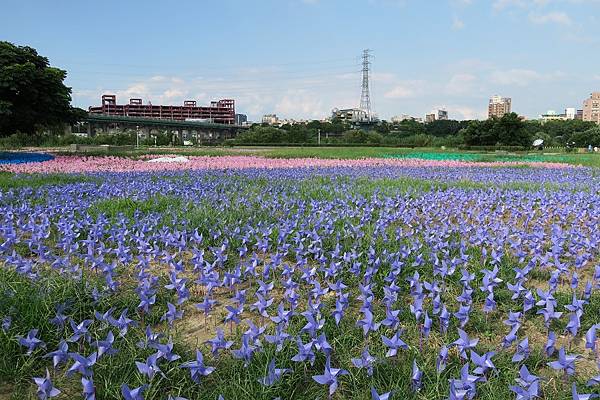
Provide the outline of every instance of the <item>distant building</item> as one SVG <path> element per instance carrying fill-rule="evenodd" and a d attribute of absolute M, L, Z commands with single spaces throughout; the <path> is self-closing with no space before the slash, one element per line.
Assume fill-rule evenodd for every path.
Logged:
<path fill-rule="evenodd" d="M 422 123 L 424 119 L 404 114 L 400 115 L 391 117 L 390 122 L 393 123 L 399 123 L 403 121 L 409 120 L 416 121 Z"/>
<path fill-rule="evenodd" d="M 337 119 L 343 122 L 354 123 L 365 122 L 369 122 L 369 117 L 367 112 L 361 109 L 355 108 L 348 109 L 332 109 L 332 119 Z"/>
<path fill-rule="evenodd" d="M 583 111 L 582 109 L 578 109 L 576 112 L 575 117 L 574 119 L 579 120 L 583 120 Z"/>
<path fill-rule="evenodd" d="M 590 97 L 590 98 L 585 100 L 583 104 L 583 113 L 582 117 L 583 121 L 591 121 L 600 124 L 600 92 L 593 92 Z"/>
<path fill-rule="evenodd" d="M 275 125 L 279 123 L 279 120 L 276 114 L 267 114 L 262 117 L 262 123 L 265 123 L 271 125 Z"/>
<path fill-rule="evenodd" d="M 248 121 L 247 115 L 243 114 L 235 114 L 235 124 L 238 125 L 246 125 Z"/>
<path fill-rule="evenodd" d="M 540 120 L 543 122 L 560 120 L 561 121 L 572 120 L 576 118 L 576 113 L 575 108 L 567 108 L 564 113 L 560 114 L 553 110 L 549 110 L 544 114 L 540 115 Z"/>
<path fill-rule="evenodd" d="M 425 123 L 429 123 L 433 122 L 437 120 L 448 120 L 448 113 L 446 110 L 442 109 L 436 109 L 438 110 L 434 110 L 430 113 L 425 115 Z"/>
<path fill-rule="evenodd" d="M 505 98 L 497 95 L 492 97 L 489 101 L 488 110 L 488 118 L 496 117 L 500 118 L 506 114 L 511 113 L 511 98 Z"/>

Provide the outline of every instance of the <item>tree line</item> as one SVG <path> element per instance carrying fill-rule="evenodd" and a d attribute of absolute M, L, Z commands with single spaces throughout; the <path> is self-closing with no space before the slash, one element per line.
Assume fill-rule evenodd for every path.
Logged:
<path fill-rule="evenodd" d="M 524 121 L 514 112 L 501 117 L 484 120 L 457 121 L 453 120 L 439 120 L 424 124 L 413 120 L 406 120 L 396 123 L 382 121 L 374 125 L 357 129 L 344 122 L 334 120 L 330 122 L 313 121 L 306 124 L 284 125 L 277 127 L 264 124 L 256 124 L 238 136 L 234 143 L 242 144 L 317 144 L 320 131 L 321 144 L 356 144 L 422 147 L 432 146 L 473 147 L 483 146 L 488 147 L 502 146 L 515 147 L 530 147 L 535 139 L 543 139 L 545 146 L 558 147 L 570 146 L 585 147 L 589 145 L 600 146 L 600 127 L 592 122 L 585 122 L 580 120 L 550 121 L 543 123 L 539 121 Z"/>

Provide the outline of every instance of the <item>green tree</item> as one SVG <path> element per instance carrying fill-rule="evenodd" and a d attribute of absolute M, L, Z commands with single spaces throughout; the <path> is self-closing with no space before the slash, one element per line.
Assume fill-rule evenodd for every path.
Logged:
<path fill-rule="evenodd" d="M 525 127 L 524 121 L 515 113 L 509 113 L 498 119 L 494 119 L 494 123 L 493 128 L 494 134 L 498 139 L 499 144 L 507 146 L 527 146 L 531 145 L 531 136 L 529 131 Z"/>
<path fill-rule="evenodd" d="M 464 137 L 465 143 L 472 146 L 492 146 L 497 144 L 498 142 L 497 132 L 493 131 L 495 120 L 493 119 L 490 119 L 482 121 L 475 120 L 470 122 L 466 128 L 461 131 Z"/>
<path fill-rule="evenodd" d="M 63 84 L 67 72 L 50 66 L 47 58 L 39 55 L 35 49 L 25 46 L 18 46 L 5 41 L 0 41 L 0 136 L 7 136 L 19 132 L 30 134 L 36 134 L 40 129 L 51 128 L 67 123 L 71 123 L 76 121 L 78 114 L 71 106 L 71 89 Z"/>
<path fill-rule="evenodd" d="M 350 130 L 343 133 L 343 141 L 347 143 L 356 144 L 378 144 L 382 143 L 383 139 L 382 135 L 376 132 L 372 131 L 368 132 L 364 130 Z"/>
<path fill-rule="evenodd" d="M 590 145 L 593 146 L 600 146 L 600 127 L 595 127 L 585 131 L 576 133 L 571 136 L 570 141 L 573 141 L 577 147 L 586 147 Z"/>
<path fill-rule="evenodd" d="M 454 136 L 458 134 L 460 130 L 468 125 L 469 121 L 443 120 L 436 120 L 424 125 L 427 134 L 438 137 Z"/>

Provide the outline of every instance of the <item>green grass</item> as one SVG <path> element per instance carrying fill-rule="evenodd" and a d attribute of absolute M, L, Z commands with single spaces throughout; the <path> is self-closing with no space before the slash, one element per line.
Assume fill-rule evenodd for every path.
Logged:
<path fill-rule="evenodd" d="M 83 182 L 93 182 L 97 180 L 88 176 L 80 175 L 56 174 L 16 174 L 5 172 L 0 172 L 0 190 L 7 190 L 21 188 L 36 188 L 48 185 L 62 185 Z"/>

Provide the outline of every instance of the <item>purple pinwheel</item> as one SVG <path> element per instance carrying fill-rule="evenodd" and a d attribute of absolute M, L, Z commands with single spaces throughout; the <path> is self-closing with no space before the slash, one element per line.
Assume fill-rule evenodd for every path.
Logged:
<path fill-rule="evenodd" d="M 312 349 L 313 345 L 313 341 L 310 341 L 305 344 L 304 345 L 299 335 L 297 338 L 298 353 L 291 358 L 292 361 L 297 362 L 309 361 L 312 366 L 315 359 L 315 354 Z"/>
<path fill-rule="evenodd" d="M 308 332 L 311 338 L 316 337 L 316 332 L 324 327 L 325 320 L 323 319 L 315 318 L 312 312 L 307 311 L 300 314 L 305 317 L 307 321 L 306 325 L 302 328 L 302 332 Z"/>
<path fill-rule="evenodd" d="M 392 393 L 393 392 L 382 393 L 384 394 L 378 394 L 378 393 L 372 386 L 371 389 L 371 399 L 374 400 L 389 400 Z"/>
<path fill-rule="evenodd" d="M 495 356 L 496 352 L 492 351 L 486 353 L 482 355 L 477 354 L 474 350 L 470 351 L 471 356 L 471 360 L 476 366 L 473 372 L 478 375 L 485 375 L 490 370 L 495 370 L 496 368 L 492 361 L 492 357 Z"/>
<path fill-rule="evenodd" d="M 69 354 L 71 358 L 74 362 L 72 366 L 67 370 L 67 376 L 70 376 L 72 373 L 77 372 L 86 377 L 91 377 L 93 373 L 92 368 L 96 363 L 97 359 L 97 353 L 95 352 L 89 356 L 85 357 L 77 353 L 71 353 Z"/>
<path fill-rule="evenodd" d="M 182 368 L 186 368 L 190 370 L 191 377 L 196 383 L 200 383 L 200 376 L 206 376 L 213 372 L 215 368 L 213 367 L 209 367 L 204 365 L 202 353 L 198 350 L 196 350 L 196 360 L 183 363 L 178 367 Z"/>
<path fill-rule="evenodd" d="M 516 352 L 515 353 L 512 358 L 512 362 L 521 362 L 528 358 L 530 354 L 529 342 L 527 337 L 521 341 L 517 346 Z"/>
<path fill-rule="evenodd" d="M 443 305 L 439 316 L 440 324 L 440 332 L 445 335 L 447 331 L 450 321 L 451 314 L 448 311 L 445 305 Z"/>
<path fill-rule="evenodd" d="M 54 325 L 59 328 L 62 328 L 65 324 L 68 318 L 67 316 L 63 314 L 67 307 L 67 305 L 63 303 L 62 304 L 58 304 L 56 307 L 56 312 L 55 316 L 51 319 L 50 318 L 50 323 Z"/>
<path fill-rule="evenodd" d="M 461 358 L 465 359 L 469 358 L 468 357 L 466 350 L 474 349 L 480 339 L 473 339 L 472 341 L 466 332 L 459 328 L 457 329 L 459 334 L 459 338 L 450 345 L 453 346 L 457 346 L 459 350 Z"/>
<path fill-rule="evenodd" d="M 320 384 L 329 386 L 328 394 L 329 392 L 329 399 L 337 389 L 338 385 L 338 377 L 349 373 L 346 370 L 334 368 L 331 368 L 331 363 L 329 355 L 326 359 L 326 363 L 325 367 L 324 374 L 320 375 L 316 375 L 312 376 L 313 380 Z"/>
<path fill-rule="evenodd" d="M 275 367 L 275 359 L 272 359 L 268 365 L 267 374 L 265 377 L 258 379 L 261 384 L 265 386 L 271 386 L 277 382 L 281 379 L 284 373 L 291 372 L 291 369 L 279 369 Z"/>
<path fill-rule="evenodd" d="M 260 341 L 260 337 L 265 333 L 266 327 L 262 326 L 258 327 L 254 324 L 252 320 L 249 319 L 245 321 L 248 327 L 244 334 L 248 337 L 250 342 L 254 344 L 255 346 L 259 347 L 262 345 Z"/>
<path fill-rule="evenodd" d="M 537 314 L 539 314 L 543 315 L 545 324 L 546 327 L 549 328 L 550 324 L 553 319 L 558 319 L 562 316 L 562 312 L 557 312 L 556 313 L 554 304 L 550 302 L 547 302 L 545 308 L 540 310 L 538 310 Z"/>
<path fill-rule="evenodd" d="M 450 394 L 449 399 L 473 399 L 476 394 L 476 383 L 484 379 L 478 376 L 472 375 L 469 372 L 469 363 L 467 363 L 461 368 L 460 375 L 460 379 L 450 379 Z"/>
<path fill-rule="evenodd" d="M 11 316 L 6 316 L 2 318 L 1 327 L 2 331 L 5 333 L 7 333 L 10 328 L 12 323 L 12 320 Z"/>
<path fill-rule="evenodd" d="M 365 347 L 362 352 L 360 358 L 352 358 L 351 361 L 354 366 L 358 368 L 366 368 L 368 377 L 373 375 L 373 365 L 376 360 L 376 358 L 370 355 L 368 347 Z"/>
<path fill-rule="evenodd" d="M 61 341 L 58 346 L 58 349 L 45 355 L 44 357 L 52 357 L 53 362 L 53 366 L 55 369 L 58 365 L 67 361 L 69 357 L 68 349 L 68 345 L 65 341 Z"/>
<path fill-rule="evenodd" d="M 388 327 L 394 330 L 396 330 L 400 322 L 398 316 L 400 312 L 400 310 L 392 310 L 388 307 L 386 307 L 386 318 L 379 324 Z"/>
<path fill-rule="evenodd" d="M 577 336 L 578 331 L 581 325 L 580 321 L 580 317 L 578 313 L 571 313 L 569 317 L 569 321 L 566 327 L 566 330 L 570 333 L 573 338 Z"/>
<path fill-rule="evenodd" d="M 114 311 L 114 307 L 112 307 L 104 313 L 101 313 L 97 311 L 94 312 L 95 317 L 97 321 L 102 323 L 105 324 L 109 324 L 109 320 L 112 318 L 112 314 Z"/>
<path fill-rule="evenodd" d="M 384 337 L 386 336 L 381 336 L 383 342 L 388 348 L 386 355 L 386 357 L 392 357 L 396 356 L 398 349 L 408 349 L 408 345 L 399 338 L 402 333 L 401 329 L 395 333 L 395 335 L 390 338 Z"/>
<path fill-rule="evenodd" d="M 149 325 L 145 330 L 145 336 L 142 340 L 138 341 L 136 345 L 141 349 L 152 348 L 157 348 L 159 341 L 164 335 L 161 333 L 154 333 Z"/>
<path fill-rule="evenodd" d="M 21 346 L 27 347 L 28 350 L 26 354 L 31 355 L 34 350 L 39 347 L 45 347 L 45 343 L 37 337 L 38 329 L 31 329 L 28 333 L 26 337 L 18 336 L 18 341 Z"/>
<path fill-rule="evenodd" d="M 284 331 L 284 324 L 277 324 L 275 330 L 275 335 L 264 335 L 267 342 L 272 344 L 276 344 L 276 352 L 280 352 L 283 348 L 283 345 L 292 337 L 288 333 Z"/>
<path fill-rule="evenodd" d="M 243 304 L 237 307 L 236 307 L 228 305 L 224 308 L 226 308 L 228 312 L 224 320 L 225 323 L 229 322 L 230 324 L 230 330 L 233 331 L 233 323 L 238 324 L 241 322 L 240 317 L 244 310 L 244 306 Z"/>
<path fill-rule="evenodd" d="M 127 384 L 123 384 L 121 387 L 121 393 L 124 399 L 125 400 L 144 400 L 142 393 L 148 386 L 147 385 L 143 385 L 137 388 L 132 389 L 131 390 Z"/>
<path fill-rule="evenodd" d="M 158 373 L 163 374 L 159 367 L 157 362 L 162 353 L 158 352 L 153 354 L 148 357 L 145 363 L 136 361 L 135 363 L 138 370 L 141 374 L 147 376 L 151 381 L 157 372 Z"/>
<path fill-rule="evenodd" d="M 292 311 L 290 310 L 285 310 L 284 305 L 280 303 L 277 310 L 277 315 L 269 318 L 277 325 L 282 324 L 287 325 L 292 315 Z"/>
<path fill-rule="evenodd" d="M 325 333 L 320 334 L 316 339 L 313 339 L 313 345 L 317 351 L 321 351 L 323 353 L 327 356 L 329 356 L 333 350 L 333 349 L 329 343 L 328 342 Z"/>
<path fill-rule="evenodd" d="M 422 379 L 423 373 L 418 367 L 415 359 L 413 359 L 413 363 L 411 379 L 411 384 L 413 391 L 419 391 L 422 385 Z"/>
<path fill-rule="evenodd" d="M 46 368 L 46 375 L 43 379 L 38 377 L 32 378 L 37 386 L 36 394 L 40 400 L 46 400 L 57 396 L 62 392 L 54 387 L 51 381 L 49 372 Z"/>
<path fill-rule="evenodd" d="M 515 378 L 519 386 L 510 386 L 510 390 L 514 392 L 517 400 L 532 400 L 535 398 L 539 397 L 539 377 L 536 376 L 530 373 L 526 366 L 522 365 L 519 371 L 519 378 Z"/>
<path fill-rule="evenodd" d="M 81 381 L 82 385 L 82 391 L 84 399 L 82 400 L 94 400 L 96 399 L 95 394 L 95 387 L 93 381 L 91 377 L 90 378 L 82 377 Z"/>
<path fill-rule="evenodd" d="M 167 321 L 169 327 L 172 327 L 175 320 L 180 319 L 183 317 L 183 311 L 178 311 L 176 306 L 169 302 L 167 302 L 167 311 L 163 315 L 160 320 L 163 321 Z"/>
<path fill-rule="evenodd" d="M 588 331 L 586 333 L 586 348 L 590 349 L 592 352 L 596 353 L 597 330 L 600 328 L 600 324 L 595 324 L 597 325 L 592 325 Z"/>
<path fill-rule="evenodd" d="M 368 309 L 364 309 L 363 312 L 364 318 L 360 320 L 357 321 L 357 326 L 361 326 L 363 329 L 363 333 L 366 338 L 371 330 L 374 332 L 378 330 L 379 326 L 379 324 L 374 322 L 373 317 L 372 311 Z"/>
<path fill-rule="evenodd" d="M 441 349 L 436 360 L 436 369 L 438 373 L 440 373 L 446 368 L 446 364 L 448 356 L 448 352 L 449 352 L 448 348 L 444 345 Z"/>
<path fill-rule="evenodd" d="M 173 343 L 169 341 L 168 343 L 164 344 L 157 344 L 156 348 L 158 356 L 158 358 L 162 358 L 166 360 L 168 362 L 172 362 L 177 360 L 181 358 L 181 357 L 173 352 L 174 343 L 173 345 Z"/>
<path fill-rule="evenodd" d="M 548 338 L 544 348 L 545 354 L 549 357 L 555 352 L 556 334 L 552 331 L 551 330 L 548 334 Z"/>
<path fill-rule="evenodd" d="M 246 367 L 251 360 L 257 347 L 250 343 L 249 336 L 246 334 L 242 334 L 242 343 L 240 348 L 231 351 L 234 358 L 242 359 L 244 360 L 244 364 Z"/>
<path fill-rule="evenodd" d="M 464 328 L 469 320 L 470 315 L 471 311 L 471 306 L 472 305 L 469 304 L 465 305 L 461 305 L 456 313 L 454 313 L 454 316 L 459 320 L 461 329 L 462 328 Z"/>
<path fill-rule="evenodd" d="M 573 383 L 572 386 L 572 399 L 575 400 L 588 400 L 592 399 L 597 398 L 600 396 L 599 394 L 581 394 L 577 392 L 577 388 L 575 383 Z"/>
<path fill-rule="evenodd" d="M 579 356 L 577 355 L 572 355 L 566 354 L 564 346 L 559 349 L 558 361 L 548 362 L 547 365 L 556 370 L 562 370 L 567 375 L 573 375 L 575 372 L 575 362 Z"/>
<path fill-rule="evenodd" d="M 233 345 L 233 341 L 226 341 L 223 330 L 221 328 L 217 328 L 216 337 L 215 337 L 205 342 L 211 345 L 211 353 L 216 357 L 219 351 L 229 349 Z"/>
<path fill-rule="evenodd" d="M 114 340 L 114 336 L 112 332 L 113 331 L 109 331 L 107 335 L 105 340 L 97 341 L 92 345 L 97 348 L 98 358 L 105 354 L 110 356 L 115 354 L 119 351 L 112 347 Z"/>
<path fill-rule="evenodd" d="M 135 326 L 138 324 L 131 319 L 127 317 L 128 309 L 124 309 L 118 319 L 110 317 L 109 322 L 115 328 L 119 329 L 119 333 L 121 337 L 124 337 L 127 333 L 130 326 Z"/>

